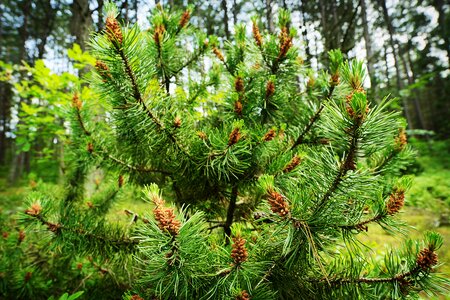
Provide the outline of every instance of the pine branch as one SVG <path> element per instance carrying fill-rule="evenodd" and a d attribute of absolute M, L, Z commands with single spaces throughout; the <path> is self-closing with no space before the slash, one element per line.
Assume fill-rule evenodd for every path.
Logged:
<path fill-rule="evenodd" d="M 351 230 L 355 229 L 359 231 L 368 231 L 367 224 L 374 222 L 378 222 L 387 216 L 385 215 L 380 214 L 373 216 L 373 217 L 355 224 L 349 225 L 341 225 L 337 227 L 347 230 Z"/>
<path fill-rule="evenodd" d="M 198 88 L 196 92 L 187 100 L 187 103 L 191 104 L 192 103 L 196 100 L 201 93 L 202 89 L 200 88 Z M 214 81 L 210 81 L 203 84 L 204 89 L 205 88 L 211 86 L 212 86 L 216 83 Z"/>
<path fill-rule="evenodd" d="M 83 121 L 80 113 L 80 109 L 77 107 L 75 107 L 75 109 L 77 117 L 78 122 L 81 128 L 86 136 L 90 136 L 91 134 L 86 128 Z"/>
<path fill-rule="evenodd" d="M 383 161 L 380 165 L 375 168 L 376 173 L 377 172 L 381 172 L 385 166 L 397 156 L 397 155 L 401 152 L 395 149 L 394 150 L 389 153 L 389 154 Z"/>
<path fill-rule="evenodd" d="M 63 231 L 71 232 L 71 233 L 99 241 L 100 241 L 104 244 L 111 245 L 115 246 L 117 248 L 121 248 L 123 247 L 132 250 L 136 247 L 139 242 L 140 241 L 127 238 L 123 239 L 113 239 L 105 236 L 99 235 L 92 233 L 80 228 L 76 228 L 65 226 L 61 224 L 57 223 L 53 223 L 47 220 L 40 214 L 35 214 L 27 213 L 27 215 L 32 217 L 39 221 L 41 224 L 46 226 L 48 230 L 58 235 Z"/>
<path fill-rule="evenodd" d="M 150 168 L 142 166 L 137 166 L 131 165 L 111 155 L 108 155 L 107 157 L 117 163 L 131 170 L 140 172 L 149 173 L 159 173 L 167 175 L 172 175 L 172 173 L 168 171 L 164 170 Z"/>
<path fill-rule="evenodd" d="M 172 74 L 172 78 L 174 76 L 194 62 L 197 61 L 200 56 L 204 54 L 204 53 L 207 48 L 206 44 L 205 46 L 204 44 L 203 47 L 194 55 L 189 59 L 181 66 L 176 70 L 175 69 L 173 76 Z"/>
<path fill-rule="evenodd" d="M 311 129 L 312 127 L 319 118 L 324 108 L 325 108 L 324 101 L 331 99 L 335 86 L 331 85 L 327 96 L 322 100 L 320 105 L 318 109 L 315 114 L 311 117 L 309 122 L 295 142 L 291 147 L 291 151 L 293 149 L 302 143 L 305 137 Z"/>
<path fill-rule="evenodd" d="M 350 130 L 349 134 L 351 137 L 349 149 L 345 158 L 344 162 L 342 162 L 337 175 L 329 189 L 328 189 L 319 202 L 315 210 L 315 214 L 319 213 L 323 208 L 324 206 L 333 195 L 335 193 L 348 171 L 353 170 L 355 162 L 354 161 L 358 145 L 358 141 L 359 137 L 358 130 L 361 124 L 362 120 L 358 118 L 358 119 L 354 120 L 353 126 Z"/>
<path fill-rule="evenodd" d="M 133 96 L 136 100 L 142 107 L 144 111 L 152 120 L 156 124 L 158 128 L 164 131 L 169 138 L 179 150 L 192 160 L 192 158 L 179 144 L 177 140 L 174 135 L 169 132 L 163 125 L 157 117 L 149 110 L 144 101 L 139 90 L 139 89 L 135 75 L 123 50 L 117 43 L 113 43 L 116 50 L 119 54 L 125 67 L 126 72 L 131 82 L 133 90 Z"/>
<path fill-rule="evenodd" d="M 376 278 L 378 277 L 372 278 L 365 277 L 355 278 L 328 278 L 328 282 L 333 285 L 350 284 L 357 284 L 364 283 L 368 284 L 389 283 L 398 282 L 401 284 L 409 284 L 407 278 L 421 271 L 423 269 L 417 264 L 413 269 L 403 273 L 400 273 L 392 277 L 382 278 Z M 308 279 L 309 282 L 323 283 L 327 282 L 325 278 L 319 279 Z"/>
<path fill-rule="evenodd" d="M 224 230 L 225 234 L 228 238 L 227 239 L 228 244 L 229 242 L 229 238 L 231 235 L 231 226 L 233 223 L 234 213 L 236 208 L 236 204 L 238 193 L 238 187 L 236 184 L 232 189 L 229 206 L 228 207 L 226 220 L 224 226 Z"/>

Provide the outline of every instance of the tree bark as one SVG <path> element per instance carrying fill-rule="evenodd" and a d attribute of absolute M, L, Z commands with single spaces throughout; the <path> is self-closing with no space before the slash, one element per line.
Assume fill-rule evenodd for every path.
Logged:
<path fill-rule="evenodd" d="M 229 40 L 230 38 L 229 23 L 228 25 L 229 19 L 228 13 L 227 0 L 223 0 L 221 1 L 221 5 L 224 15 L 224 28 L 226 39 Z"/>
<path fill-rule="evenodd" d="M 300 0 L 299 8 L 301 16 L 301 26 L 304 28 L 300 28 L 301 33 L 304 40 L 305 50 L 306 56 L 305 60 L 308 66 L 309 65 L 311 64 L 311 50 L 309 45 L 309 41 L 307 35 L 308 32 L 307 29 L 306 15 L 304 1 L 306 0 L 302 0 L 301 2 Z"/>
<path fill-rule="evenodd" d="M 397 86 L 398 90 L 402 90 L 404 87 L 401 77 L 400 68 L 399 58 L 397 52 L 396 41 L 395 43 L 394 37 L 395 31 L 390 18 L 387 8 L 385 0 L 378 0 L 379 5 L 381 6 L 385 24 L 388 30 L 389 36 L 389 43 L 393 53 L 396 76 Z M 403 98 L 403 105 L 405 116 L 407 120 L 410 129 L 413 129 L 413 121 L 410 114 L 409 110 L 409 106 L 406 98 Z"/>
<path fill-rule="evenodd" d="M 60 10 L 60 1 L 54 1 L 55 8 L 52 7 L 52 1 L 49 0 L 41 4 L 44 6 L 44 12 L 45 16 L 42 20 L 42 32 L 40 32 L 40 36 L 38 37 L 40 41 L 37 46 L 38 50 L 38 59 L 43 59 L 45 52 L 45 47 L 47 43 L 48 38 L 53 30 L 55 22 L 56 17 L 56 13 Z"/>
<path fill-rule="evenodd" d="M 70 30 L 71 34 L 75 36 L 75 42 L 80 45 L 80 47 L 83 51 L 86 49 L 86 45 L 89 39 L 89 34 L 93 23 L 91 10 L 89 8 L 89 0 L 74 0 L 70 7 L 72 15 L 70 22 Z"/>
<path fill-rule="evenodd" d="M 367 11 L 366 0 L 361 0 L 361 15 L 363 24 L 363 33 L 365 44 L 366 51 L 367 67 L 368 72 L 370 80 L 372 94 L 374 99 L 377 99 L 376 86 L 376 79 L 374 75 L 373 55 L 372 50 L 372 42 L 370 36 L 367 15 Z"/>
<path fill-rule="evenodd" d="M 446 25 L 446 14 L 444 8 L 444 1 L 442 0 L 433 0 L 431 4 L 432 4 L 434 8 L 438 11 L 438 18 L 439 30 L 444 41 L 444 46 L 447 53 L 448 64 L 450 67 L 450 36 L 449 38 L 450 33 Z"/>
<path fill-rule="evenodd" d="M 266 0 L 266 17 L 268 29 L 269 32 L 272 33 L 275 31 L 273 19 L 273 13 L 272 0 Z"/>

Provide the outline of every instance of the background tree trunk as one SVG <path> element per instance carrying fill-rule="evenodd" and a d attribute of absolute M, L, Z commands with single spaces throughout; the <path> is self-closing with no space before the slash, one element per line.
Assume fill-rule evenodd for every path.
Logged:
<path fill-rule="evenodd" d="M 397 53 L 396 44 L 394 37 L 395 32 L 388 12 L 385 0 L 378 0 L 379 5 L 381 6 L 384 19 L 386 27 L 388 31 L 389 37 L 389 43 L 392 50 L 394 61 L 396 76 L 397 87 L 400 92 L 404 87 L 401 77 L 399 58 Z M 408 123 L 409 129 L 414 129 L 414 126 L 412 118 L 410 114 L 409 108 L 408 101 L 406 97 L 404 97 L 402 102 L 406 119 Z"/>
<path fill-rule="evenodd" d="M 70 30 L 71 34 L 75 36 L 75 42 L 80 45 L 80 46 L 83 51 L 86 49 L 86 45 L 89 39 L 89 35 L 93 22 L 92 17 L 92 13 L 89 7 L 89 0 L 74 0 L 70 8 L 72 15 L 70 22 Z"/>
<path fill-rule="evenodd" d="M 363 29 L 363 33 L 365 44 L 366 51 L 367 67 L 371 85 L 371 89 L 372 95 L 374 99 L 378 99 L 376 91 L 376 80 L 374 72 L 373 59 L 372 46 L 372 42 L 370 37 L 368 20 L 367 15 L 367 11 L 366 0 L 361 0 L 361 13 Z"/>

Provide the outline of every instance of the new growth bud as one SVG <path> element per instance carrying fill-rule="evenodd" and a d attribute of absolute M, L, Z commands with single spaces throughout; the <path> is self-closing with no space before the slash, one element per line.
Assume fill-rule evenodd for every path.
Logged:
<path fill-rule="evenodd" d="M 80 110 L 82 106 L 82 103 L 80 99 L 79 98 L 78 93 L 74 93 L 73 97 L 72 98 L 72 107 L 77 108 L 75 109 Z"/>
<path fill-rule="evenodd" d="M 269 203 L 271 207 L 272 212 L 277 214 L 282 217 L 286 217 L 289 213 L 289 206 L 287 202 L 281 194 L 272 190 L 273 191 L 269 191 L 268 200 Z"/>
<path fill-rule="evenodd" d="M 271 129 L 264 135 L 263 140 L 266 141 L 271 141 L 274 137 L 275 139 L 276 134 L 276 131 L 273 129 Z"/>
<path fill-rule="evenodd" d="M 231 146 L 235 144 L 240 140 L 241 136 L 240 130 L 237 126 L 236 129 L 235 127 L 231 133 L 230 133 L 229 137 L 228 146 Z"/>
<path fill-rule="evenodd" d="M 213 47 L 212 52 L 213 50 L 213 52 L 219 60 L 223 62 L 225 61 L 224 57 L 222 53 L 217 47 Z"/>
<path fill-rule="evenodd" d="M 252 30 L 254 39 L 257 45 L 261 48 L 262 46 L 262 37 L 259 30 L 258 25 L 257 26 L 256 21 L 253 21 Z"/>
<path fill-rule="evenodd" d="M 239 100 L 235 102 L 234 106 L 234 110 L 237 115 L 241 115 L 242 114 L 242 110 L 243 108 L 242 104 Z"/>
<path fill-rule="evenodd" d="M 236 236 L 232 238 L 233 242 L 231 254 L 235 266 L 239 265 L 246 261 L 248 257 L 248 253 L 245 246 L 246 240 L 240 237 L 240 236 Z"/>
<path fill-rule="evenodd" d="M 357 120 L 362 121 L 368 113 L 370 109 L 369 110 L 368 102 L 365 95 L 366 95 L 366 91 L 362 87 L 358 87 L 350 92 L 351 93 L 346 96 L 346 110 L 349 116 L 353 119 Z M 354 96 L 358 98 L 358 100 L 354 101 L 353 100 Z"/>
<path fill-rule="evenodd" d="M 236 297 L 235 300 L 249 300 L 251 299 L 250 296 L 246 290 L 241 291 Z"/>
<path fill-rule="evenodd" d="M 178 235 L 181 224 L 181 221 L 176 220 L 174 212 L 172 208 L 168 208 L 164 207 L 165 201 L 160 197 L 155 194 L 152 198 L 152 200 L 155 205 L 155 207 L 153 211 L 155 220 L 158 222 L 158 226 L 162 231 L 167 232 L 172 236 Z"/>
<path fill-rule="evenodd" d="M 294 169 L 301 163 L 301 159 L 298 155 L 294 155 L 294 156 L 291 161 L 287 164 L 283 170 L 284 173 L 288 173 L 292 171 Z"/>
<path fill-rule="evenodd" d="M 123 38 L 122 32 L 119 24 L 117 20 L 114 16 L 108 16 L 106 20 L 106 33 L 108 38 L 112 43 L 117 42 L 119 45 L 122 44 Z"/>
<path fill-rule="evenodd" d="M 433 266 L 437 265 L 438 261 L 438 257 L 436 253 L 432 250 L 428 248 L 423 248 L 419 253 L 416 260 L 417 265 L 423 270 L 425 271 L 429 271 Z"/>
<path fill-rule="evenodd" d="M 270 79 L 267 83 L 266 88 L 266 98 L 268 98 L 272 97 L 275 92 L 275 85 L 273 81 L 271 80 Z"/>
<path fill-rule="evenodd" d="M 281 31 L 279 36 L 280 44 L 280 48 L 278 58 L 280 59 L 284 58 L 289 50 L 293 45 L 292 41 L 292 37 L 289 35 L 287 27 L 283 27 Z"/>
<path fill-rule="evenodd" d="M 397 151 L 401 151 L 402 150 L 406 147 L 407 143 L 407 138 L 406 133 L 404 128 L 400 128 L 399 131 L 399 135 L 396 137 L 395 142 L 395 148 Z"/>
<path fill-rule="evenodd" d="M 191 11 L 188 10 L 184 11 L 180 19 L 179 24 L 179 28 L 184 28 L 189 21 L 190 17 L 190 12 Z"/>
<path fill-rule="evenodd" d="M 33 203 L 30 208 L 26 209 L 25 212 L 27 214 L 33 216 L 37 216 L 41 213 L 42 209 L 41 205 L 38 203 Z"/>
<path fill-rule="evenodd" d="M 399 212 L 404 205 L 404 191 L 402 190 L 394 190 L 389 199 L 386 205 L 386 210 L 389 215 L 393 215 Z"/>
<path fill-rule="evenodd" d="M 239 93 L 243 92 L 244 90 L 244 82 L 242 78 L 243 77 L 238 76 L 237 78 L 236 76 L 235 83 L 235 90 Z"/>

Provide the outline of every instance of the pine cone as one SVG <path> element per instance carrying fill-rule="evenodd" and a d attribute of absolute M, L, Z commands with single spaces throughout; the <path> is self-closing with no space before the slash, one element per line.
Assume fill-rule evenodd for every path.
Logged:
<path fill-rule="evenodd" d="M 72 107 L 77 108 L 75 109 L 80 110 L 82 106 L 82 103 L 80 99 L 79 98 L 78 93 L 74 93 L 72 100 Z"/>
<path fill-rule="evenodd" d="M 231 146 L 235 144 L 240 140 L 241 136 L 241 134 L 238 127 L 236 127 L 236 129 L 235 127 L 231 133 L 230 132 L 228 146 Z"/>
<path fill-rule="evenodd" d="M 219 60 L 224 62 L 225 61 L 224 57 L 222 53 L 217 47 L 213 47 L 213 52 Z"/>
<path fill-rule="evenodd" d="M 406 133 L 404 128 L 402 128 L 399 130 L 399 134 L 395 140 L 395 148 L 397 151 L 401 151 L 402 150 L 406 147 L 407 143 L 407 138 Z"/>
<path fill-rule="evenodd" d="M 275 90 L 275 85 L 273 81 L 269 80 L 267 83 L 266 88 L 266 98 L 270 98 L 274 94 Z"/>
<path fill-rule="evenodd" d="M 340 81 L 340 78 L 339 73 L 336 73 L 332 75 L 331 78 L 331 85 L 334 86 L 338 85 Z"/>
<path fill-rule="evenodd" d="M 294 169 L 300 164 L 301 160 L 301 159 L 298 155 L 294 155 L 294 156 L 290 162 L 283 170 L 284 173 L 288 173 L 292 171 Z"/>
<path fill-rule="evenodd" d="M 200 139 L 205 140 L 207 139 L 207 137 L 206 133 L 202 132 L 203 131 L 199 131 L 198 130 L 197 135 Z"/>
<path fill-rule="evenodd" d="M 100 76 L 105 79 L 103 80 L 106 81 L 106 78 L 111 78 L 111 74 L 110 74 L 108 66 L 103 62 L 101 61 L 96 61 L 95 68 Z"/>
<path fill-rule="evenodd" d="M 279 37 L 280 41 L 280 49 L 278 58 L 280 59 L 285 57 L 290 48 L 293 46 L 292 39 L 292 37 L 290 36 L 286 27 L 283 27 L 281 32 L 280 33 Z"/>
<path fill-rule="evenodd" d="M 188 22 L 189 22 L 190 17 L 190 13 L 187 9 L 186 11 L 184 11 L 180 19 L 179 24 L 179 28 L 181 28 L 185 27 Z"/>
<path fill-rule="evenodd" d="M 276 134 L 276 131 L 273 129 L 271 129 L 264 135 L 263 140 L 266 141 L 271 141 L 274 137 L 275 139 Z"/>
<path fill-rule="evenodd" d="M 393 215 L 399 212 L 404 205 L 404 191 L 402 190 L 395 190 L 390 196 L 390 197 L 386 205 L 386 210 L 389 215 Z"/>
<path fill-rule="evenodd" d="M 235 236 L 237 237 L 233 237 L 233 243 L 232 247 L 231 256 L 232 257 L 234 261 L 234 265 L 238 265 L 246 261 L 248 257 L 248 255 L 247 251 L 245 247 L 246 240 L 240 237 L 241 236 Z"/>
<path fill-rule="evenodd" d="M 119 175 L 118 180 L 118 187 L 120 188 L 122 187 L 124 183 L 124 179 L 123 175 Z"/>
<path fill-rule="evenodd" d="M 249 300 L 251 299 L 250 296 L 246 290 L 241 291 L 236 297 L 235 300 Z"/>
<path fill-rule="evenodd" d="M 243 108 L 242 104 L 239 100 L 235 102 L 234 106 L 234 110 L 237 115 L 241 115 L 242 114 L 242 110 Z"/>
<path fill-rule="evenodd" d="M 122 32 L 119 24 L 116 18 L 112 16 L 108 16 L 106 20 L 106 33 L 108 37 L 111 42 L 118 42 L 118 44 L 122 44 L 123 38 Z"/>
<path fill-rule="evenodd" d="M 261 48 L 262 46 L 262 37 L 260 33 L 259 29 L 256 23 L 257 22 L 253 22 L 252 30 L 254 39 L 257 45 Z"/>
<path fill-rule="evenodd" d="M 177 116 L 174 120 L 173 124 L 174 128 L 180 128 L 181 126 L 181 122 L 182 124 L 181 118 Z"/>
<path fill-rule="evenodd" d="M 283 196 L 279 193 L 274 191 L 270 191 L 268 201 L 271 207 L 272 212 L 273 212 L 283 217 L 287 216 L 289 213 L 289 206 L 287 202 L 285 201 Z"/>
<path fill-rule="evenodd" d="M 158 223 L 158 227 L 163 231 L 167 231 L 170 235 L 175 236 L 179 233 L 179 230 L 181 225 L 180 221 L 176 220 L 175 215 L 172 208 L 166 208 L 163 206 L 165 203 L 163 199 L 159 197 L 156 197 L 152 199 L 156 207 L 153 211 L 155 219 Z"/>
<path fill-rule="evenodd" d="M 157 25 L 155 28 L 153 37 L 155 42 L 158 47 L 160 47 L 160 45 L 163 35 L 165 31 L 165 29 L 164 25 Z"/>
<path fill-rule="evenodd" d="M 39 215 L 42 210 L 42 208 L 40 204 L 38 203 L 33 203 L 30 208 L 25 211 L 26 214 L 33 216 L 35 216 Z"/>
<path fill-rule="evenodd" d="M 425 249 L 422 249 L 417 257 L 416 263 L 422 270 L 427 271 L 428 271 L 434 266 L 438 263 L 438 258 L 436 253 L 428 248 L 423 248 Z"/>
<path fill-rule="evenodd" d="M 93 153 L 94 149 L 94 147 L 92 143 L 90 141 L 87 145 L 87 150 L 89 153 Z"/>
<path fill-rule="evenodd" d="M 244 82 L 242 78 L 238 76 L 237 78 L 236 76 L 235 83 L 235 90 L 239 93 L 240 93 L 244 91 Z"/>

